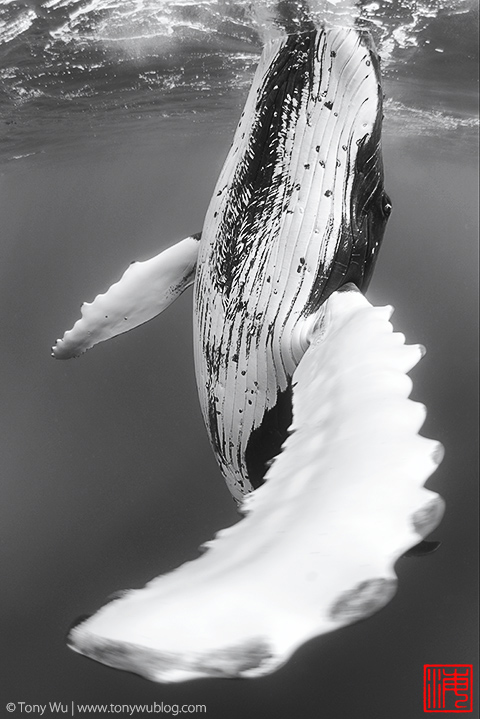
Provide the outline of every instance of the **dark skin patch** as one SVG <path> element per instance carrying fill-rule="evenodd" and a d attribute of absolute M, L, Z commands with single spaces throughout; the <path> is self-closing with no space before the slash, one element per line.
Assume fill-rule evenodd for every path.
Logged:
<path fill-rule="evenodd" d="M 256 118 L 251 130 L 248 149 L 238 167 L 227 192 L 228 196 L 218 228 L 211 260 L 212 280 L 228 302 L 230 311 L 235 312 L 239 309 L 235 304 L 240 294 L 231 291 L 246 258 L 256 255 L 256 243 L 261 246 L 263 235 L 258 228 L 265 228 L 265 217 L 269 217 L 269 232 L 280 225 L 283 206 L 292 192 L 292 188 L 283 184 L 283 178 L 275 170 L 284 164 L 285 145 L 288 135 L 288 127 L 296 127 L 298 106 L 305 90 L 311 93 L 314 74 L 317 35 L 314 31 L 300 35 L 289 36 L 275 61 L 268 70 L 257 99 Z M 284 202 L 277 201 L 281 195 Z"/>
<path fill-rule="evenodd" d="M 264 483 L 264 476 L 272 459 L 280 453 L 281 448 L 287 437 L 288 429 L 292 422 L 292 388 L 290 384 L 286 391 L 278 393 L 276 405 L 266 412 L 259 427 L 254 430 L 249 439 L 245 454 L 245 458 L 249 479 L 255 490 Z"/>
<path fill-rule="evenodd" d="M 309 314 L 317 311 L 328 297 L 346 283 L 352 282 L 363 292 L 367 290 L 375 265 L 387 222 L 392 210 L 391 201 L 384 189 L 384 176 L 381 150 L 382 108 L 382 95 L 379 90 L 377 114 L 372 133 L 366 135 L 358 141 L 358 150 L 355 165 L 354 180 L 350 197 L 344 197 L 341 229 L 337 244 L 337 252 L 328 273 L 318 273 L 307 303 L 306 312 Z M 372 64 L 379 83 L 380 79 L 378 56 L 367 44 L 369 40 L 365 37 L 365 44 L 372 53 Z M 348 147 L 344 144 L 341 149 L 348 152 Z"/>

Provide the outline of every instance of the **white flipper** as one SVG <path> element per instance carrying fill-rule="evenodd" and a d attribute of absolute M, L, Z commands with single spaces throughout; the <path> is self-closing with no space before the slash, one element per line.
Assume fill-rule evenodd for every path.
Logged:
<path fill-rule="evenodd" d="M 71 648 L 109 665 L 133 671 L 155 681 L 172 682 L 207 676 L 257 676 L 271 672 L 285 662 L 299 645 L 311 638 L 370 615 L 388 602 L 396 590 L 395 561 L 409 548 L 418 542 L 440 522 L 444 504 L 438 495 L 422 487 L 441 459 L 441 444 L 417 435 L 425 416 L 424 406 L 407 399 L 412 385 L 406 374 L 424 354 L 420 346 L 405 346 L 403 336 L 392 332 L 389 308 L 373 308 L 358 291 L 336 291 L 320 310 L 310 335 L 310 344 L 293 377 L 293 424 L 282 451 L 268 471 L 265 484 L 246 498 L 244 520 L 217 535 L 203 556 L 149 583 L 144 589 L 128 591 L 70 632 Z"/>
<path fill-rule="evenodd" d="M 193 235 L 177 243 L 149 260 L 132 263 L 118 282 L 112 285 L 106 293 L 98 295 L 92 303 L 84 303 L 81 309 L 82 317 L 75 324 L 52 349 L 52 355 L 59 360 L 78 356 L 95 345 L 143 324 L 159 314 L 171 304 L 194 280 L 199 244 L 200 235 Z"/>

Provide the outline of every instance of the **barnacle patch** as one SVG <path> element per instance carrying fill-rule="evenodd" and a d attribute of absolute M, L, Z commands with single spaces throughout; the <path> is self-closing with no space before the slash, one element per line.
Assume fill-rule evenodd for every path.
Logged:
<path fill-rule="evenodd" d="M 342 593 L 331 609 L 330 616 L 334 621 L 345 622 L 352 622 L 371 615 L 389 602 L 395 593 L 397 584 L 396 579 L 376 578 L 362 582 L 352 589 Z"/>
<path fill-rule="evenodd" d="M 258 669 L 274 657 L 266 641 L 261 638 L 251 639 L 241 644 L 191 655 L 187 658 L 174 652 L 162 651 L 149 647 L 145 647 L 134 643 L 95 637 L 87 633 L 77 634 L 73 630 L 69 643 L 72 648 L 95 660 L 116 668 L 134 672 L 158 681 L 173 681 L 184 678 L 186 674 L 217 677 L 240 677 L 243 673 Z"/>
<path fill-rule="evenodd" d="M 413 525 L 416 532 L 421 536 L 427 536 L 441 521 L 445 508 L 445 504 L 443 500 L 440 496 L 437 496 L 423 507 L 415 512 L 412 518 Z"/>

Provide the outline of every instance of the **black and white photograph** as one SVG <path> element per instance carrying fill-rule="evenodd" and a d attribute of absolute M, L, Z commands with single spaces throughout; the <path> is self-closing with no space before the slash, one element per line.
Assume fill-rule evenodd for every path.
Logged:
<path fill-rule="evenodd" d="M 215 719 L 414 719 L 450 713 L 478 717 L 478 468 L 479 0 L 0 0 L 0 717 L 199 716 Z"/>

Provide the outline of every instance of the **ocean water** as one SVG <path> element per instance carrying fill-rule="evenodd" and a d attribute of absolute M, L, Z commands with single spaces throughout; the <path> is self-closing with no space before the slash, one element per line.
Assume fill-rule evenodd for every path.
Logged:
<path fill-rule="evenodd" d="M 309 642 L 277 674 L 251 681 L 204 680 L 171 686 L 157 685 L 88 660 L 66 649 L 65 636 L 72 619 L 97 609 L 114 590 L 137 586 L 193 557 L 199 544 L 239 518 L 216 466 L 202 425 L 193 372 L 190 291 L 157 319 L 70 362 L 53 362 L 48 348 L 79 317 L 79 307 L 117 279 L 131 260 L 146 258 L 201 227 L 210 196 L 227 151 L 264 41 L 282 31 L 298 29 L 305 8 L 301 3 L 131 0 L 21 0 L 0 3 L 0 475 L 0 650 L 1 654 L 0 715 L 22 716 L 21 703 L 206 704 L 208 716 L 217 719 L 244 717 L 415 719 L 422 716 L 423 663 L 478 664 L 476 637 L 477 620 L 478 348 L 478 4 L 473 0 L 380 0 L 349 7 L 347 3 L 312 3 L 310 15 L 328 22 L 355 22 L 372 30 L 382 59 L 386 100 L 383 141 L 387 189 L 395 205 L 368 296 L 374 303 L 395 305 L 394 327 L 427 346 L 427 355 L 413 372 L 413 396 L 429 407 L 422 433 L 445 444 L 446 458 L 426 485 L 445 497 L 448 512 L 431 537 L 442 544 L 432 556 L 398 561 L 399 589 L 393 601 L 373 618 Z M 17 703 L 16 712 L 5 714 L 7 701 Z"/>

